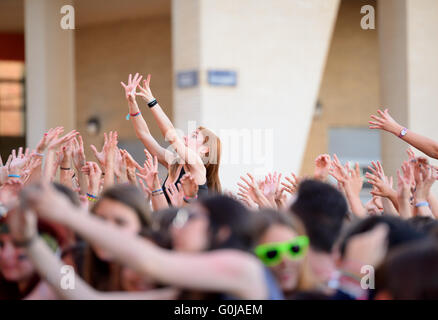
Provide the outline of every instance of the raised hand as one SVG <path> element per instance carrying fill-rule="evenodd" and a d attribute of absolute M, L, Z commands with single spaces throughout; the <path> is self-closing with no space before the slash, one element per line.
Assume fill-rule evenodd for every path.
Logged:
<path fill-rule="evenodd" d="M 196 197 L 198 193 L 199 187 L 195 180 L 189 171 L 188 173 L 184 174 L 180 181 L 183 192 L 186 197 L 190 198 L 194 198 Z"/>
<path fill-rule="evenodd" d="M 397 170 L 398 183 L 397 184 L 397 199 L 399 207 L 399 213 L 401 217 L 406 219 L 411 217 L 412 216 L 412 212 L 410 202 L 411 190 L 410 186 L 411 186 L 409 178 L 403 175 L 401 175 L 399 170 Z"/>
<path fill-rule="evenodd" d="M 246 206 L 250 208 L 251 209 L 257 209 L 258 207 L 257 203 L 252 200 L 247 191 L 242 188 L 240 188 L 237 194 L 239 198 L 239 200 L 246 204 Z"/>
<path fill-rule="evenodd" d="M 49 141 L 48 146 L 47 148 L 50 150 L 58 150 L 62 145 L 67 143 L 71 141 L 73 139 L 80 133 L 75 130 L 72 130 L 64 136 L 60 138 L 58 138 L 59 133 L 55 134 L 51 140 Z M 60 132 L 62 131 L 57 131 Z"/>
<path fill-rule="evenodd" d="M 384 130 L 398 136 L 403 128 L 403 127 L 396 122 L 390 115 L 388 109 L 383 110 L 385 111 L 377 110 L 378 116 L 374 115 L 370 115 L 373 120 L 374 121 L 369 121 L 370 126 L 368 127 L 371 129 L 379 129 Z"/>
<path fill-rule="evenodd" d="M 143 86 L 139 86 L 138 89 L 139 87 L 140 92 L 137 92 L 136 95 L 140 96 L 148 103 L 154 100 L 155 99 L 151 92 L 150 85 L 151 76 L 149 73 L 146 80 L 143 80 Z"/>
<path fill-rule="evenodd" d="M 27 177 L 28 179 L 35 171 L 36 173 L 36 169 L 41 167 L 42 163 L 42 159 L 37 153 L 36 155 L 35 151 L 30 154 L 28 163 L 26 165 L 23 171 L 24 173 Z M 39 174 L 37 179 L 39 178 L 40 174 L 40 170 L 38 170 Z M 26 181 L 28 181 L 27 178 Z"/>
<path fill-rule="evenodd" d="M 337 180 L 340 187 L 344 191 L 350 207 L 351 211 L 357 216 L 362 217 L 366 215 L 366 209 L 364 208 L 360 198 L 360 192 L 363 185 L 363 181 L 360 175 L 360 170 L 359 165 L 357 162 L 354 169 L 350 169 L 348 162 L 344 167 L 341 163 L 335 153 L 333 157 L 332 167 L 330 168 L 329 173 Z"/>
<path fill-rule="evenodd" d="M 272 202 L 275 201 L 275 197 L 277 192 L 278 184 L 278 179 L 276 171 L 273 175 L 270 172 L 266 177 L 265 175 L 265 180 L 260 183 L 259 186 L 261 190 L 263 190 L 264 195 L 268 200 Z"/>
<path fill-rule="evenodd" d="M 119 181 L 119 183 L 123 183 L 128 182 L 128 177 L 127 168 L 126 157 L 124 157 L 122 152 L 120 149 L 116 148 L 115 159 L 115 164 L 114 171 Z"/>
<path fill-rule="evenodd" d="M 274 203 L 269 201 L 264 195 L 262 191 L 261 191 L 257 182 L 251 174 L 247 173 L 247 175 L 249 179 L 242 176 L 240 177 L 241 179 L 246 185 L 242 184 L 243 183 L 238 183 L 240 193 L 247 193 L 251 198 L 251 199 L 255 202 L 261 207 L 276 208 L 276 205 L 274 201 Z"/>
<path fill-rule="evenodd" d="M 104 134 L 104 143 L 101 151 L 99 152 L 94 145 L 90 145 L 90 147 L 92 150 L 95 156 L 102 168 L 105 168 L 106 164 L 106 157 L 105 150 L 107 150 L 108 138 L 107 134 L 105 132 Z"/>
<path fill-rule="evenodd" d="M 88 180 L 89 182 L 88 188 L 89 192 L 90 193 L 96 197 L 99 193 L 101 182 L 102 173 L 101 169 L 97 163 L 89 161 L 81 168 L 81 171 L 90 176 Z"/>
<path fill-rule="evenodd" d="M 36 148 L 36 152 L 40 154 L 42 154 L 47 148 L 50 142 L 61 134 L 63 133 L 64 129 L 63 127 L 55 127 L 57 128 L 52 128 L 47 131 L 43 136 L 39 142 Z"/>
<path fill-rule="evenodd" d="M 152 157 L 149 152 L 145 149 L 144 150 L 144 151 L 146 155 L 146 159 L 143 167 L 139 169 L 140 173 L 137 173 L 137 176 L 144 180 L 149 188 L 153 190 L 155 190 L 155 188 L 159 188 L 159 185 L 157 185 L 158 175 L 158 160 L 156 156 L 154 156 L 152 161 Z"/>
<path fill-rule="evenodd" d="M 23 154 L 23 149 L 21 146 L 18 150 L 18 154 L 17 155 L 15 148 L 12 152 L 12 156 L 11 161 L 9 164 L 9 174 L 14 175 L 21 175 L 23 172 L 23 170 L 30 159 Z"/>
<path fill-rule="evenodd" d="M 287 182 L 282 182 L 281 185 L 283 186 L 282 191 L 285 191 L 292 195 L 293 195 L 297 192 L 299 183 L 299 180 L 293 172 L 291 174 L 291 178 L 287 176 L 285 176 L 285 180 L 286 178 Z"/>
<path fill-rule="evenodd" d="M 9 155 L 9 156 L 6 163 L 3 166 L 3 162 L 0 155 L 0 186 L 7 182 L 9 173 L 9 167 L 10 163 L 12 160 L 12 155 Z"/>
<path fill-rule="evenodd" d="M 437 180 L 438 174 L 437 170 L 434 167 L 430 166 L 426 166 L 428 167 L 423 166 L 420 171 L 419 178 L 416 182 L 415 200 L 417 204 L 419 202 L 427 201 L 428 195 L 429 197 L 430 190 L 435 181 Z"/>
<path fill-rule="evenodd" d="M 126 163 L 127 168 L 131 168 L 135 170 L 136 169 L 142 169 L 142 167 L 136 162 L 132 156 L 127 150 L 121 148 L 122 156 L 125 157 Z"/>
<path fill-rule="evenodd" d="M 140 73 L 136 73 L 132 79 L 132 74 L 129 74 L 128 82 L 127 86 L 124 82 L 121 82 L 122 87 L 125 89 L 125 96 L 127 100 L 131 103 L 135 102 L 136 93 L 136 89 L 140 82 L 142 78 L 143 77 L 138 74 Z"/>
<path fill-rule="evenodd" d="M 402 164 L 401 169 L 404 177 L 408 180 L 411 190 L 413 191 L 415 187 L 414 168 L 414 163 L 405 161 Z"/>
<path fill-rule="evenodd" d="M 395 196 L 395 191 L 392 187 L 393 185 L 393 181 L 392 177 L 385 176 L 381 163 L 378 161 L 376 162 L 372 162 L 372 166 L 368 166 L 372 173 L 367 172 L 365 176 L 368 180 L 369 183 L 373 185 L 374 189 L 370 194 L 377 196 L 386 197 L 390 199 Z"/>
<path fill-rule="evenodd" d="M 84 149 L 83 141 L 82 137 L 78 134 L 78 139 L 74 138 L 72 141 L 72 159 L 75 167 L 79 172 L 84 165 L 85 165 L 86 161 L 86 159 Z"/>
<path fill-rule="evenodd" d="M 315 179 L 323 181 L 325 181 L 326 180 L 329 174 L 329 170 L 331 166 L 331 159 L 330 155 L 326 154 L 321 154 L 323 155 L 319 155 L 315 160 L 314 180 Z"/>
<path fill-rule="evenodd" d="M 23 187 L 23 183 L 20 179 L 16 178 L 10 178 L 7 182 L 0 187 L 0 202 L 2 203 L 9 208 L 11 208 L 15 207 L 18 203 L 18 196 L 20 192 Z"/>
<path fill-rule="evenodd" d="M 179 207 L 183 206 L 184 193 L 183 191 L 180 183 L 177 184 L 179 185 L 176 185 L 172 183 L 167 189 L 167 193 L 173 207 Z"/>
<path fill-rule="evenodd" d="M 139 180 L 140 186 L 145 196 L 148 200 L 151 198 L 152 194 L 152 190 L 151 190 L 147 187 L 143 181 L 143 180 L 139 179 L 141 180 Z"/>

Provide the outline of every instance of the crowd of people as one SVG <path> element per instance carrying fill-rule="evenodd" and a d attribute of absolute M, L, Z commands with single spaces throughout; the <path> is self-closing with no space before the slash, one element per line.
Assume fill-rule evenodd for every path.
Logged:
<path fill-rule="evenodd" d="M 416 156 L 409 148 L 405 159 L 401 159 L 396 178 L 387 176 L 380 161 L 371 163 L 364 177 L 358 165 L 342 164 L 336 155 L 323 154 L 316 158 L 313 178 L 274 172 L 258 180 L 249 172 L 236 179 L 238 193 L 222 191 L 219 175 L 221 148 L 220 139 L 209 129 L 200 127 L 186 137 L 180 137 L 150 90 L 150 74 L 145 80 L 137 73 L 122 84 L 129 109 L 128 118 L 145 149 L 146 161 L 141 165 L 125 150 L 118 147 L 117 131 L 105 133 L 102 150 L 90 145 L 96 161 L 85 158 L 84 142 L 79 132 L 74 130 L 65 134 L 63 127 L 52 128 L 46 132 L 34 150 L 19 147 L 0 163 L 0 299 L 272 299 L 319 300 L 342 299 L 354 300 L 391 299 L 438 299 L 438 200 L 430 191 L 438 177 L 438 168 L 429 163 L 426 157 Z M 397 123 L 386 110 L 371 116 L 370 128 L 390 132 L 430 157 L 438 159 L 438 143 L 409 130 Z M 163 136 L 172 148 L 164 148 L 153 138 L 136 99 L 145 101 L 144 112 L 151 112 Z M 364 204 L 360 197 L 365 180 L 372 185 L 371 200 Z M 167 169 L 167 176 L 162 182 L 158 174 L 159 164 Z"/>

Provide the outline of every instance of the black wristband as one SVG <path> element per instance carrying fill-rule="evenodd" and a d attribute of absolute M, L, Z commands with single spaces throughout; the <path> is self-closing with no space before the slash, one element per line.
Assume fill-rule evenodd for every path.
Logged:
<path fill-rule="evenodd" d="M 154 99 L 154 100 L 148 103 L 149 108 L 151 108 L 157 104 L 158 103 L 156 99 Z"/>
<path fill-rule="evenodd" d="M 60 167 L 61 170 L 65 170 L 66 171 L 72 169 L 70 168 Z"/>

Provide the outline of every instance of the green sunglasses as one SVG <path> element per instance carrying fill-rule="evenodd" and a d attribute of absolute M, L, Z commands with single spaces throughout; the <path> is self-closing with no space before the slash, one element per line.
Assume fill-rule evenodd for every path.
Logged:
<path fill-rule="evenodd" d="M 305 254 L 309 244 L 309 238 L 306 236 L 299 236 L 289 241 L 283 242 L 268 243 L 260 245 L 255 248 L 255 253 L 260 260 L 267 266 L 274 266 L 280 263 L 283 256 L 285 256 L 293 260 L 301 259 Z"/>

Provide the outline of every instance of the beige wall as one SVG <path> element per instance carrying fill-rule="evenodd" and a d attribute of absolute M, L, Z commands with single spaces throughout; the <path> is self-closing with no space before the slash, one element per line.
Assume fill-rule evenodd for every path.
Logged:
<path fill-rule="evenodd" d="M 99 145 L 103 142 L 103 133 L 112 130 L 118 130 L 120 139 L 136 139 L 134 131 L 130 122 L 125 120 L 128 109 L 120 81 L 127 82 L 129 73 L 138 72 L 146 76 L 148 72 L 152 74 L 151 87 L 155 96 L 170 117 L 172 119 L 172 72 L 171 49 L 171 33 L 170 16 L 158 16 L 160 17 L 135 20 L 123 21 L 83 27 L 76 29 L 76 77 L 77 127 L 84 136 L 88 145 L 93 143 Z M 97 116 L 101 121 L 102 126 L 101 131 L 97 137 L 91 137 L 86 132 L 86 121 L 93 116 Z M 150 126 L 152 132 L 157 138 L 162 137 L 146 105 L 142 100 L 138 99 L 143 115 Z M 87 148 L 87 152 L 89 155 L 91 149 Z"/>
<path fill-rule="evenodd" d="M 220 135 L 223 141 L 223 161 L 221 165 L 221 180 L 226 189 L 234 189 L 239 176 L 246 171 L 261 174 L 274 169 L 283 172 L 299 170 L 318 90 L 338 7 L 339 0 L 324 1 L 314 0 L 297 1 L 283 0 L 274 1 L 254 0 L 238 0 L 204 1 L 196 0 L 180 1 L 174 0 L 172 9 L 174 28 L 177 32 L 174 36 L 181 37 L 174 49 L 174 72 L 190 68 L 200 68 L 200 89 L 174 89 L 176 122 L 185 130 L 187 126 L 187 120 L 197 120 Z M 236 87 L 213 87 L 207 83 L 206 74 L 209 69 L 224 70 L 237 71 L 238 83 Z M 231 140 L 246 132 L 248 139 L 237 140 L 237 148 L 231 148 Z M 200 107 L 186 110 L 187 101 L 194 102 Z M 187 50 L 195 54 L 187 56 L 183 54 Z M 185 23 L 183 17 L 190 18 L 189 23 Z M 233 137 L 228 136 L 235 130 Z"/>
<path fill-rule="evenodd" d="M 435 16 L 438 11 L 438 2 L 434 0 L 386 0 L 379 2 L 379 9 L 381 13 L 379 21 L 381 30 L 380 37 L 382 72 L 382 100 L 389 109 L 394 118 L 400 123 L 410 129 L 438 141 L 438 127 L 435 120 L 438 116 L 438 21 Z M 387 133 L 382 133 L 383 160 L 388 172 L 393 175 L 402 162 L 406 157 L 405 151 L 408 145 L 396 137 Z M 415 150 L 418 154 L 422 152 Z"/>
<path fill-rule="evenodd" d="M 408 107 L 409 109 L 408 92 L 407 39 L 406 0 L 387 0 L 378 2 L 379 36 L 381 75 L 381 103 L 390 110 L 391 115 L 401 123 L 406 124 L 409 120 Z M 404 142 L 390 134 L 382 131 L 382 160 L 387 174 L 395 175 L 396 171 L 400 166 L 402 160 L 406 155 L 405 150 L 407 146 Z"/>
<path fill-rule="evenodd" d="M 312 174 L 314 167 L 314 159 L 320 154 L 328 152 L 328 135 L 330 127 L 367 127 L 370 114 L 374 113 L 379 106 L 379 48 L 377 30 L 363 30 L 360 25 L 362 16 L 360 12 L 361 6 L 365 4 L 373 5 L 377 10 L 375 1 L 353 1 L 345 0 L 341 3 L 320 90 L 319 97 L 322 107 L 322 114 L 313 119 L 301 168 L 301 174 Z"/>
<path fill-rule="evenodd" d="M 75 126 L 75 107 L 74 68 L 75 64 L 74 57 L 74 30 L 64 30 L 60 27 L 59 8 L 63 5 L 72 3 L 71 1 L 53 0 L 25 0 L 25 45 L 26 67 L 26 142 L 29 147 L 35 148 L 40 138 L 47 129 L 61 125 L 65 127 L 65 131 L 72 130 Z"/>

